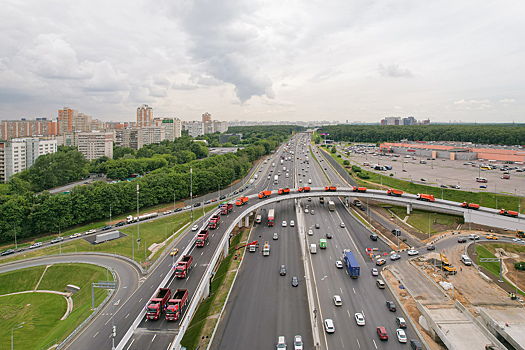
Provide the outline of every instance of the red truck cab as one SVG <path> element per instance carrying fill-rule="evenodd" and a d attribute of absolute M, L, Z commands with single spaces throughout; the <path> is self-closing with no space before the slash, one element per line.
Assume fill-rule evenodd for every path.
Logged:
<path fill-rule="evenodd" d="M 147 319 L 152 320 L 158 320 L 166 303 L 169 299 L 171 295 L 171 290 L 168 288 L 159 288 L 159 289 L 155 296 L 151 299 L 146 307 L 146 315 Z"/>

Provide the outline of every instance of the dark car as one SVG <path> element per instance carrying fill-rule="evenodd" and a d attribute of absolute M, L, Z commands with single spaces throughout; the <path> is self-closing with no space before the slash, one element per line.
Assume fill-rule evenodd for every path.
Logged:
<path fill-rule="evenodd" d="M 407 328 L 407 326 L 406 322 L 403 317 L 396 317 L 396 322 L 399 328 Z"/>
<path fill-rule="evenodd" d="M 371 240 L 376 241 L 378 240 L 378 235 L 376 234 L 371 234 L 370 237 Z"/>
<path fill-rule="evenodd" d="M 280 274 L 281 276 L 285 276 L 286 274 L 286 270 L 285 265 L 281 265 L 280 270 Z"/>
<path fill-rule="evenodd" d="M 199 202 L 198 202 L 194 204 L 194 207 L 198 207 L 202 204 Z"/>
<path fill-rule="evenodd" d="M 112 228 L 112 225 L 108 225 L 104 226 L 101 230 L 102 231 L 108 230 Z"/>
<path fill-rule="evenodd" d="M 244 190 L 244 188 L 241 188 L 240 187 L 239 192 L 243 192 Z"/>
<path fill-rule="evenodd" d="M 427 245 L 427 250 L 436 250 L 436 246 L 432 244 L 431 245 Z"/>
<path fill-rule="evenodd" d="M 179 212 L 182 211 L 182 208 L 177 208 L 173 211 L 175 212 Z"/>
<path fill-rule="evenodd" d="M 222 200 L 226 198 L 226 197 L 227 196 L 223 195 L 219 197 L 219 200 Z"/>
<path fill-rule="evenodd" d="M 386 306 L 388 307 L 389 311 L 395 312 L 397 309 L 395 303 L 391 301 L 386 301 Z"/>
<path fill-rule="evenodd" d="M 320 228 L 320 225 L 319 224 L 315 224 L 315 228 L 318 229 Z"/>
<path fill-rule="evenodd" d="M 234 191 L 233 194 L 235 195 L 239 193 L 238 191 Z"/>
<path fill-rule="evenodd" d="M 411 348 L 414 350 L 423 350 L 423 348 L 421 344 L 418 340 L 412 339 L 410 341 Z"/>
<path fill-rule="evenodd" d="M 50 241 L 50 245 L 51 244 L 57 243 L 63 241 L 63 237 L 56 237 L 56 238 Z"/>
<path fill-rule="evenodd" d="M 468 240 L 464 237 L 458 237 L 458 243 L 466 243 L 467 241 Z"/>
<path fill-rule="evenodd" d="M 15 252 L 14 249 L 9 249 L 5 251 L 0 254 L 0 256 L 5 256 L 11 254 L 13 254 Z"/>
<path fill-rule="evenodd" d="M 396 228 L 397 229 L 394 229 L 391 231 L 393 235 L 394 234 L 396 236 L 401 236 L 401 230 Z"/>
<path fill-rule="evenodd" d="M 125 221 L 121 221 L 117 223 L 116 222 L 115 227 L 120 227 L 126 224 L 126 223 Z"/>
<path fill-rule="evenodd" d="M 333 236 L 331 235 L 333 234 L 327 233 L 326 234 L 326 238 L 328 239 L 332 239 Z"/>
<path fill-rule="evenodd" d="M 291 283 L 293 287 L 297 287 L 298 285 L 298 278 L 294 276 L 293 278 L 292 276 L 292 281 Z"/>

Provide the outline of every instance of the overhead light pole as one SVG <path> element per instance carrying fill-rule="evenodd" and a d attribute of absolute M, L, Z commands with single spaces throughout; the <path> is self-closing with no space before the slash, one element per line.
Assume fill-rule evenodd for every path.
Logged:
<path fill-rule="evenodd" d="M 194 221 L 193 204 L 192 184 L 192 168 L 190 168 L 190 198 L 191 212 L 191 216 L 192 222 Z"/>
<path fill-rule="evenodd" d="M 15 329 L 17 329 L 22 328 L 25 323 L 26 322 L 22 322 L 22 323 L 16 325 L 11 328 L 11 350 L 13 350 L 13 333 Z"/>
<path fill-rule="evenodd" d="M 431 221 L 431 215 L 437 214 L 435 213 L 430 213 L 429 216 L 429 228 L 428 232 L 429 238 L 430 241 L 430 237 Z"/>
<path fill-rule="evenodd" d="M 137 182 L 137 248 L 138 252 L 140 248 L 140 240 L 139 223 L 139 185 Z"/>

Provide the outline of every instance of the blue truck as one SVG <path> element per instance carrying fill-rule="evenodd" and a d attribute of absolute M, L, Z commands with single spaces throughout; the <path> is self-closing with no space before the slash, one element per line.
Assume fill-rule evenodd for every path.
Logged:
<path fill-rule="evenodd" d="M 356 259 L 353 253 L 349 250 L 345 250 L 343 251 L 344 257 L 344 262 L 348 269 L 348 272 L 351 278 L 358 278 L 360 274 L 360 268 Z"/>

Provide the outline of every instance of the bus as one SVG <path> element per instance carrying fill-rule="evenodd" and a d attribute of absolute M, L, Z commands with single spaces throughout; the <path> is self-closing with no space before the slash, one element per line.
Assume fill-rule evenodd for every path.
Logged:
<path fill-rule="evenodd" d="M 268 226 L 274 226 L 274 209 L 270 209 L 268 212 Z"/>

